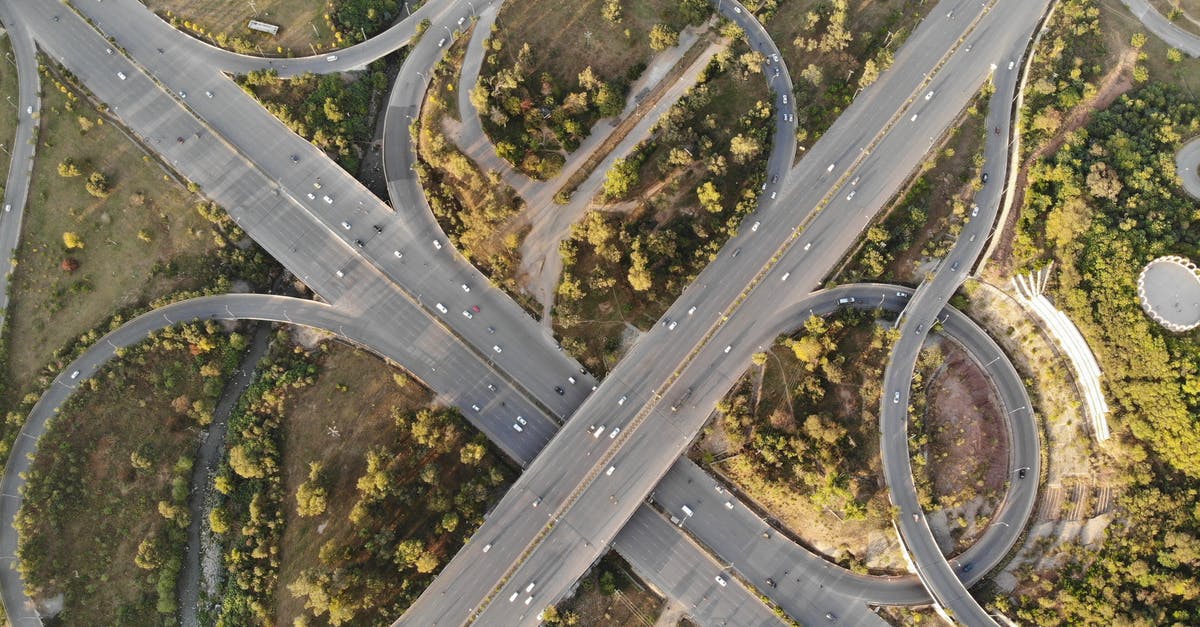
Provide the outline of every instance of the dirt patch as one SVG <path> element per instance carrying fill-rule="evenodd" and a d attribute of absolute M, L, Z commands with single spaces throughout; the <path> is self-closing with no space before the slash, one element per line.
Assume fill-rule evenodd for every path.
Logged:
<path fill-rule="evenodd" d="M 664 609 L 664 601 L 633 575 L 632 570 L 625 561 L 614 553 L 609 553 L 600 563 L 579 582 L 577 590 L 573 597 L 559 604 L 557 611 L 565 624 L 604 627 L 653 627 Z M 571 623 L 571 616 L 577 621 Z"/>
<path fill-rule="evenodd" d="M 991 516 L 999 502 L 1007 480 L 1009 442 L 1007 430 L 1004 426 L 1001 405 L 989 379 L 976 362 L 955 342 L 943 339 L 938 342 L 946 356 L 943 365 L 929 382 L 927 389 L 928 409 L 923 422 L 930 436 L 930 465 L 934 498 L 939 507 L 955 510 L 946 513 L 952 518 L 960 517 L 965 523 L 959 528 L 974 527 L 974 519 L 979 516 Z M 974 534 L 966 535 L 960 532 L 956 539 L 961 545 L 973 539 Z M 976 508 L 969 505 L 978 496 L 984 499 Z M 970 517 L 965 516 L 967 509 L 974 512 Z"/>

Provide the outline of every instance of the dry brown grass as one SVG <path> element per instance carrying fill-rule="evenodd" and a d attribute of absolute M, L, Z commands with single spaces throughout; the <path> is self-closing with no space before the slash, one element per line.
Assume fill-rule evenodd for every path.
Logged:
<path fill-rule="evenodd" d="M 403 371 L 389 367 L 378 357 L 339 343 L 330 343 L 315 384 L 296 393 L 287 409 L 284 433 L 285 530 L 282 540 L 281 562 L 276 614 L 277 624 L 288 624 L 304 613 L 303 600 L 294 598 L 285 588 L 304 570 L 320 564 L 318 553 L 322 544 L 333 539 L 340 545 L 349 544 L 348 535 L 354 533 L 348 515 L 358 496 L 355 483 L 365 468 L 365 454 L 371 447 L 388 445 L 395 441 L 398 432 L 391 414 L 393 406 L 406 413 L 430 404 L 432 394 L 414 381 L 401 389 L 393 379 L 393 374 Z M 309 461 L 322 461 L 328 481 L 328 509 L 324 515 L 313 518 L 302 518 L 296 515 L 294 495 L 297 487 L 307 479 Z M 331 436 L 330 428 L 336 429 L 338 436 Z"/>
<path fill-rule="evenodd" d="M 143 0 L 150 9 L 161 15 L 171 15 L 200 25 L 205 31 L 242 37 L 258 45 L 264 54 L 271 55 L 279 54 L 279 49 L 297 55 L 312 55 L 311 43 L 318 50 L 333 47 L 335 39 L 323 16 L 326 2 L 322 0 L 205 0 Z M 246 23 L 252 19 L 281 26 L 277 36 L 248 30 Z"/>
<path fill-rule="evenodd" d="M 601 15 L 602 0 L 579 0 L 571 3 L 558 0 L 524 0 L 506 3 L 496 21 L 506 45 L 502 54 L 510 56 L 506 65 L 513 63 L 522 44 L 528 42 L 532 48 L 534 63 L 528 75 L 535 76 L 548 71 L 558 82 L 574 84 L 579 73 L 589 65 L 602 78 L 610 80 L 623 76 L 628 69 L 640 63 L 646 63 L 654 53 L 649 46 L 648 32 L 655 23 L 668 23 L 678 30 L 683 26 L 676 7 L 676 0 L 640 0 L 636 2 L 622 2 L 622 19 L 620 24 L 613 24 Z"/>
<path fill-rule="evenodd" d="M 32 175 L 31 188 L 13 275 L 10 311 L 9 379 L 14 393 L 27 390 L 38 370 L 49 361 L 52 352 L 106 319 L 117 309 L 142 304 L 176 290 L 194 288 L 214 248 L 215 231 L 192 207 L 200 200 L 172 178 L 106 118 L 80 98 L 70 104 L 53 80 L 44 77 L 40 143 Z M 104 172 L 113 186 L 109 196 L 99 200 L 84 190 L 85 179 L 92 171 Z M 83 175 L 65 179 L 57 173 L 58 164 L 69 157 L 77 162 Z M 86 246 L 81 250 L 65 251 L 62 233 L 69 231 L 79 234 Z M 80 268 L 71 274 L 59 268 L 67 256 L 79 260 Z M 96 125 L 85 133 L 80 131 L 79 117 L 86 118 Z M 164 270 L 167 263 L 177 264 L 174 275 Z M 145 242 L 137 236 L 144 231 L 151 241 Z"/>

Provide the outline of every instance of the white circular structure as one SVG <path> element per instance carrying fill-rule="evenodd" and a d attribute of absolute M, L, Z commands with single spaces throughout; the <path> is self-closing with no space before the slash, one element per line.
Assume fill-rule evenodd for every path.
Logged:
<path fill-rule="evenodd" d="M 1184 332 L 1200 326 L 1200 271 L 1191 260 L 1178 256 L 1162 256 L 1148 263 L 1139 275 L 1137 284 L 1138 296 L 1145 311 L 1158 323 L 1174 332 Z"/>

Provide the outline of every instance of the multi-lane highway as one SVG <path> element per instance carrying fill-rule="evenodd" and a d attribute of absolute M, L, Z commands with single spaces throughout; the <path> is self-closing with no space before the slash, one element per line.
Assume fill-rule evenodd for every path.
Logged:
<path fill-rule="evenodd" d="M 772 310 L 783 289 L 811 290 L 930 147 L 922 138 L 939 136 L 989 75 L 993 64 L 1021 50 L 1041 13 L 1036 6 L 1010 6 L 1000 13 L 970 2 L 942 2 L 897 55 L 894 67 L 852 105 L 787 179 L 779 201 L 766 203 L 759 218 L 765 228 L 736 237 L 665 316 L 680 323 L 675 330 L 659 327 L 647 334 L 525 473 L 486 523 L 514 538 L 516 546 L 483 558 L 466 552 L 454 560 L 401 621 L 415 624 L 474 615 L 485 621 L 512 624 L 533 621 L 536 614 L 505 600 L 530 581 L 550 581 L 542 593 L 555 600 L 598 554 L 702 424 L 706 410 L 733 379 L 756 348 L 741 341 L 761 314 Z M 816 216 L 798 238 L 791 238 L 792 229 L 815 212 Z M 672 413 L 668 406 L 686 395 L 695 403 Z M 607 427 L 598 438 L 588 429 L 591 425 Z M 647 425 L 630 438 L 631 427 Z"/>
<path fill-rule="evenodd" d="M 969 209 L 958 241 L 928 279 L 919 286 L 898 325 L 901 336 L 893 346 L 884 376 L 880 415 L 881 449 L 884 472 L 893 505 L 902 512 L 897 523 L 904 544 L 923 582 L 942 607 L 967 624 L 976 625 L 994 623 L 987 613 L 969 594 L 962 579 L 974 564 L 968 561 L 953 567 L 944 559 L 920 507 L 910 461 L 907 427 L 909 388 L 918 354 L 927 334 L 938 320 L 944 307 L 982 253 L 999 209 L 1007 173 L 1011 107 L 1018 81 L 1020 50 L 1011 50 L 1007 57 L 999 59 L 997 65 L 1005 70 L 993 75 L 994 90 L 985 122 L 984 168 L 980 180 L 981 187 Z M 1019 490 L 1031 497 L 1020 501 L 1021 507 L 1007 509 L 1022 524 L 1032 511 L 1041 456 L 1033 455 L 1010 467 Z M 1039 451 L 1035 429 L 1016 442 L 1013 451 Z M 1011 413 L 1023 413 L 1033 423 L 1030 402 L 1008 408 Z M 1015 537 L 1008 533 L 1010 544 L 997 546 L 997 553 L 1006 553 Z M 1001 529 L 993 525 L 989 533 L 995 536 Z"/>
<path fill-rule="evenodd" d="M 739 373 L 752 351 L 756 316 L 774 311 L 782 286 L 801 294 L 812 288 L 926 150 L 919 139 L 938 136 L 990 71 L 989 62 L 1019 49 L 1021 28 L 1032 25 L 1033 8 L 1008 7 L 1015 18 L 1003 22 L 968 2 L 943 2 L 896 57 L 896 66 L 865 92 L 786 180 L 776 202 L 766 202 L 757 218 L 769 229 L 736 237 L 667 316 L 681 322 L 677 331 L 659 327 L 640 342 L 571 423 L 497 508 L 482 532 L 501 531 L 512 544 L 467 577 L 455 577 L 455 564 L 472 558 L 456 558 L 433 586 L 474 592 L 490 586 L 485 579 L 519 556 L 555 510 L 559 519 L 542 544 L 565 562 L 548 570 L 533 607 L 554 601 L 622 526 L 701 423 L 708 409 Z M 52 57 L 62 61 L 147 143 L 222 204 L 265 248 L 348 315 L 370 321 L 413 327 L 419 356 L 410 368 L 423 379 L 446 367 L 439 342 L 470 344 L 472 358 L 517 387 L 506 400 L 488 399 L 480 379 L 462 382 L 456 402 L 471 408 L 471 398 L 484 398 L 481 415 L 538 410 L 537 404 L 565 417 L 586 397 L 591 385 L 523 313 L 458 257 L 433 243 L 445 244 L 419 198 L 398 203 L 395 216 L 315 150 L 291 134 L 202 59 L 194 57 L 171 29 L 140 28 L 132 0 L 112 0 L 82 7 L 107 34 L 115 36 L 137 65 L 120 55 L 106 55 L 104 41 L 86 25 L 57 5 L 22 7 L 22 14 Z M 531 458 L 553 434 L 553 423 L 512 445 L 503 437 L 499 445 L 516 458 Z M 615 427 L 627 425 L 642 406 L 655 414 L 629 443 Z M 659 406 L 648 381 L 663 393 L 689 397 L 677 413 Z M 410 53 L 410 62 L 432 64 L 439 54 L 428 39 Z M 574 509 L 561 506 L 589 474 L 593 478 Z M 519 616 L 498 604 L 497 620 L 533 620 L 533 615 L 518 608 Z M 546 557 L 524 562 L 540 579 Z M 159 90 L 151 75 L 164 82 L 173 99 Z M 799 238 L 786 239 L 797 224 L 805 227 Z M 963 32 L 976 39 L 961 51 Z M 575 376 L 578 385 L 554 384 Z M 443 13 L 437 18 L 450 23 L 456 15 Z M 472 302 L 482 309 L 468 317 Z M 742 289 L 767 284 L 771 289 Z"/>

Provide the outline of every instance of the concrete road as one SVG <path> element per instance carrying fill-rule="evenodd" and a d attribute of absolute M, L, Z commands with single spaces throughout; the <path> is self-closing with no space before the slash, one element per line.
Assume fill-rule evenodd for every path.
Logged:
<path fill-rule="evenodd" d="M 967 591 L 962 579 L 974 567 L 969 559 L 952 567 L 943 557 L 920 507 L 912 473 L 907 428 L 909 388 L 918 354 L 928 332 L 943 314 L 942 310 L 983 251 L 1001 203 L 1008 162 L 1010 123 L 1018 78 L 1015 62 L 1011 72 L 1005 64 L 994 76 L 996 89 L 990 100 L 985 127 L 988 131 L 983 153 L 985 165 L 980 187 L 958 241 L 926 282 L 919 286 L 897 326 L 902 335 L 893 347 L 884 377 L 880 416 L 880 443 L 885 477 L 893 504 L 903 513 L 897 523 L 904 544 L 920 576 L 934 598 L 958 620 L 971 625 L 995 624 L 991 618 Z M 1018 468 L 1024 467 L 1026 478 L 1013 484 L 1026 498 L 1019 500 L 1019 507 L 1006 508 L 993 520 L 1017 527 L 1023 526 L 1032 510 L 1040 462 L 1037 432 L 1035 428 L 1014 435 L 1010 462 L 1020 453 L 1022 462 L 1009 464 L 1015 480 Z M 1028 418 L 1020 424 L 1035 424 L 1027 397 L 1020 405 L 1011 405 L 1010 415 L 1019 413 Z M 1008 59 L 1022 58 L 1026 41 L 1018 40 L 1005 52 Z M 1008 543 L 995 546 L 997 554 L 1005 554 L 1017 537 L 1007 533 Z M 996 383 L 1021 387 L 1019 380 Z"/>
<path fill-rule="evenodd" d="M 550 603 L 590 564 L 698 430 L 707 412 L 670 412 L 669 404 L 685 397 L 708 408 L 735 378 L 756 348 L 744 341 L 757 320 L 775 307 L 781 290 L 814 288 L 875 213 L 919 163 L 930 145 L 918 138 L 939 136 L 1008 52 L 1024 43 L 1041 13 L 1038 5 L 1014 4 L 997 13 L 966 1 L 941 3 L 901 49 L 890 71 L 863 93 L 798 166 L 777 201 L 764 203 L 759 218 L 764 228 L 735 237 L 665 317 L 680 322 L 674 331 L 661 326 L 646 334 L 517 483 L 486 524 L 518 538 L 515 547 L 489 553 L 485 561 L 473 555 L 452 561 L 401 622 L 426 623 L 475 612 L 483 620 L 512 624 L 533 620 L 519 607 L 505 602 L 513 588 L 532 580 L 552 582 L 542 593 Z M 818 207 L 801 238 L 790 235 Z M 596 438 L 587 427 L 605 425 L 605 433 Z M 923 97 L 931 89 L 938 97 Z"/>
<path fill-rule="evenodd" d="M 23 217 L 28 195 L 35 149 L 34 136 L 40 114 L 40 89 L 35 44 L 29 30 L 16 24 L 12 7 L 7 3 L 0 3 L 0 19 L 5 25 L 12 46 L 14 59 L 5 59 L 16 66 L 18 85 L 17 101 L 14 105 L 18 121 L 15 135 L 11 146 L 2 146 L 10 155 L 9 169 L 5 185 L 3 207 L 0 211 L 0 258 L 14 260 L 20 236 Z M 9 301 L 10 269 L 6 268 L 0 274 L 0 327 L 2 329 Z"/>
<path fill-rule="evenodd" d="M 1160 13 L 1146 0 L 1122 0 L 1123 4 L 1154 34 L 1170 46 L 1178 49 L 1191 57 L 1200 57 L 1200 37 L 1177 26 Z"/>
<path fill-rule="evenodd" d="M 115 39 L 116 46 L 124 47 L 151 41 L 166 51 L 168 47 L 206 67 L 232 74 L 245 74 L 251 71 L 273 69 L 286 78 L 308 72 L 325 73 L 363 69 L 371 62 L 405 46 L 414 38 L 417 26 L 422 19 L 441 20 L 449 10 L 467 10 L 466 0 L 429 0 L 420 8 L 369 40 L 346 48 L 312 56 L 293 58 L 269 58 L 236 53 L 218 48 L 175 29 L 155 15 L 138 0 L 107 0 L 102 3 L 76 3 L 75 7 L 94 19 L 97 28 L 104 32 L 128 34 Z M 68 11 L 67 6 L 60 6 L 58 14 Z M 437 33 L 431 33 L 431 37 L 438 38 Z"/>

